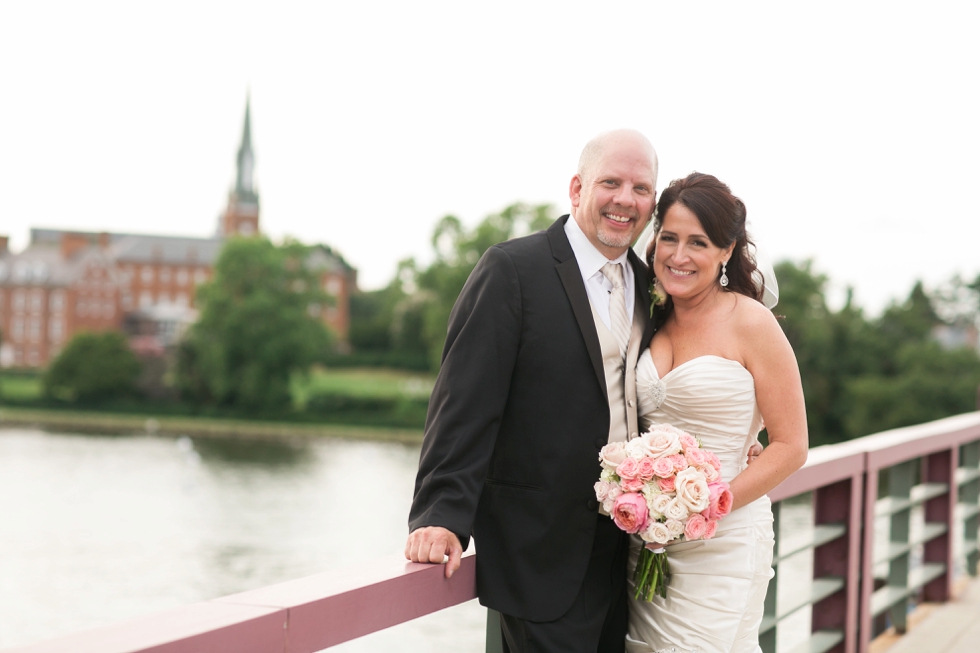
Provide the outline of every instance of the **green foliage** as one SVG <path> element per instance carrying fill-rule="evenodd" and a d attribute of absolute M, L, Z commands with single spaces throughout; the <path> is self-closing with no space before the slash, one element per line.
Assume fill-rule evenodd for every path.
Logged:
<path fill-rule="evenodd" d="M 84 331 L 74 336 L 47 369 L 42 382 L 44 392 L 47 397 L 70 402 L 93 403 L 116 399 L 133 394 L 136 380 L 140 371 L 140 364 L 129 347 L 123 334 L 115 332 L 89 333 Z"/>
<path fill-rule="evenodd" d="M 293 241 L 277 247 L 264 238 L 232 239 L 226 243 L 216 264 L 214 278 L 197 290 L 203 311 L 177 352 L 177 382 L 183 397 L 191 402 L 231 407 L 243 412 L 269 414 L 287 410 L 291 406 L 290 381 L 293 376 L 304 374 L 328 353 L 333 338 L 319 317 L 319 308 L 331 301 L 320 287 L 318 274 L 306 265 L 309 248 Z"/>
<path fill-rule="evenodd" d="M 825 300 L 827 277 L 813 272 L 810 262 L 799 265 L 784 261 L 775 268 L 780 287 L 780 301 L 775 313 L 785 316 L 779 321 L 797 356 L 803 382 L 811 444 L 815 445 L 849 439 L 892 428 L 919 423 L 974 409 L 980 380 L 980 359 L 974 349 L 944 350 L 932 339 L 934 328 L 944 323 L 937 313 L 936 300 L 927 293 L 921 283 L 916 284 L 905 301 L 891 304 L 879 319 L 869 320 L 851 300 L 850 293 L 844 307 L 836 312 L 829 310 Z"/>
<path fill-rule="evenodd" d="M 446 216 L 437 224 L 432 239 L 436 260 L 425 270 L 416 270 L 411 261 L 404 265 L 401 271 L 403 278 L 417 288 L 399 305 L 402 311 L 398 321 L 402 342 L 412 342 L 415 337 L 427 350 L 432 369 L 438 369 L 447 332 L 448 317 L 466 280 L 480 258 L 489 247 L 501 242 L 547 228 L 555 219 L 551 205 L 530 206 L 520 202 L 509 206 L 499 213 L 488 216 L 471 231 L 466 231 L 456 216 Z"/>

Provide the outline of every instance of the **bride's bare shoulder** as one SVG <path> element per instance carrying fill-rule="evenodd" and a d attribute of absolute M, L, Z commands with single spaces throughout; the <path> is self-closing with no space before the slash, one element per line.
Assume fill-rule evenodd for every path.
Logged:
<path fill-rule="evenodd" d="M 760 336 L 766 339 L 776 333 L 783 334 L 781 329 L 771 310 L 758 301 L 742 295 L 736 295 L 735 309 L 734 311 L 736 328 L 742 336 Z"/>

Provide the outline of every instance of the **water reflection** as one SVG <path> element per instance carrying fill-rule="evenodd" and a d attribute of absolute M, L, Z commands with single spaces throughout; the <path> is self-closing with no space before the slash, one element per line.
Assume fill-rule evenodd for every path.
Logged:
<path fill-rule="evenodd" d="M 192 439 L 182 435 L 177 440 L 177 448 L 195 450 L 205 464 L 230 464 L 236 466 L 258 466 L 270 469 L 277 469 L 287 473 L 296 467 L 312 464 L 316 460 L 310 441 L 301 439 L 289 440 L 220 438 L 202 438 Z"/>

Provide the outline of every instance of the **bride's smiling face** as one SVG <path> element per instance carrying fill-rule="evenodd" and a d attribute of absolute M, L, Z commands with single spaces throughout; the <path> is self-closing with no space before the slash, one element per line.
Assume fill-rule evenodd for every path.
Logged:
<path fill-rule="evenodd" d="M 666 214 L 656 239 L 656 247 L 654 259 L 654 274 L 664 287 L 665 291 L 676 300 L 694 297 L 716 286 L 720 287 L 718 283 L 721 265 L 729 259 L 734 245 L 722 249 L 711 242 L 696 215 L 679 201 L 671 205 Z"/>

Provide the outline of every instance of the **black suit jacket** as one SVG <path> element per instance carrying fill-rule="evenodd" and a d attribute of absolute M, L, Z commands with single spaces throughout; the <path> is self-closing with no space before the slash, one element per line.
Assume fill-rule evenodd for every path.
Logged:
<path fill-rule="evenodd" d="M 441 369 L 431 397 L 409 525 L 411 530 L 426 526 L 442 526 L 458 534 L 465 548 L 472 533 L 478 545 L 477 580 L 481 603 L 509 615 L 534 621 L 552 621 L 567 611 L 581 586 L 591 553 L 597 510 L 593 486 L 599 477 L 598 451 L 607 443 L 610 417 L 599 341 L 582 276 L 563 228 L 568 216 L 561 217 L 548 230 L 490 247 L 473 270 L 451 313 Z M 649 300 L 643 265 L 630 250 L 638 305 L 649 315 Z M 652 333 L 647 327 L 642 345 L 648 344 Z"/>

